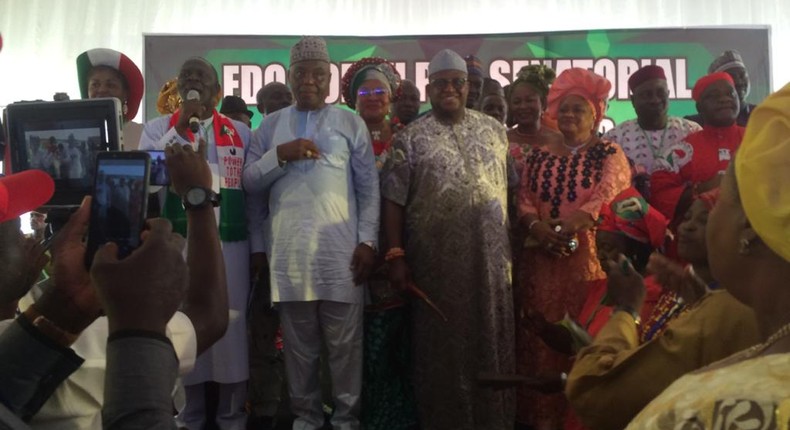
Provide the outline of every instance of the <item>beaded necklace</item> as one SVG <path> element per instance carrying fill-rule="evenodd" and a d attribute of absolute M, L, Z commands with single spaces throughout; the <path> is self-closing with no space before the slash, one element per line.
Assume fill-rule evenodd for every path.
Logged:
<path fill-rule="evenodd" d="M 685 305 L 678 295 L 672 292 L 669 292 L 662 295 L 652 311 L 648 320 L 643 326 L 641 334 L 641 343 L 645 343 L 659 335 L 665 330 L 668 323 L 687 310 Z"/>
<path fill-rule="evenodd" d="M 790 322 L 780 328 L 770 336 L 768 338 L 765 342 L 754 346 L 749 349 L 745 352 L 745 358 L 752 358 L 762 353 L 769 347 L 775 343 L 779 340 L 790 335 Z"/>
<path fill-rule="evenodd" d="M 532 193 L 537 194 L 540 201 L 551 204 L 550 216 L 555 219 L 560 216 L 560 207 L 564 200 L 571 202 L 577 201 L 578 196 L 577 192 L 580 167 L 581 169 L 581 179 L 580 184 L 583 189 L 589 189 L 595 184 L 601 181 L 606 158 L 616 152 L 616 148 L 607 142 L 598 142 L 593 144 L 585 151 L 568 156 L 558 156 L 547 151 L 537 149 L 530 152 L 525 159 L 526 173 L 528 180 L 527 185 Z M 556 165 L 556 174 L 553 170 Z"/>
<path fill-rule="evenodd" d="M 661 156 L 661 152 L 663 148 L 666 135 L 669 128 L 669 124 L 668 121 L 666 126 L 665 126 L 662 134 L 657 149 L 653 144 L 654 142 L 650 134 L 644 129 L 640 125 L 640 129 L 645 138 L 647 142 L 648 147 L 651 151 L 655 160 L 658 160 Z"/>

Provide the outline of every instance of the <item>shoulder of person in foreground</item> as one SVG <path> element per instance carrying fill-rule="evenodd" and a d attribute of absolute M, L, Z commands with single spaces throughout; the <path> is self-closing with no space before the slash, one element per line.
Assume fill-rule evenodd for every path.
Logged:
<path fill-rule="evenodd" d="M 91 270 L 91 276 L 109 323 L 109 336 L 107 346 L 107 376 L 105 382 L 105 396 L 102 414 L 104 429 L 136 428 L 173 428 L 171 391 L 177 376 L 178 363 L 171 343 L 165 335 L 167 324 L 182 301 L 187 288 L 189 272 L 182 255 L 185 242 L 181 236 L 173 233 L 169 222 L 162 219 L 148 220 L 149 229 L 143 235 L 143 244 L 122 260 L 117 259 L 118 246 L 112 243 L 105 245 L 97 251 Z"/>
<path fill-rule="evenodd" d="M 756 321 L 753 312 L 724 291 L 715 291 L 703 297 L 693 308 L 670 323 L 666 331 L 660 336 L 640 346 L 636 346 L 636 329 L 630 316 L 622 312 L 616 313 L 601 331 L 591 346 L 581 350 L 569 375 L 566 393 L 570 402 L 585 424 L 593 428 L 622 428 L 646 405 L 662 391 L 681 376 L 734 353 L 757 342 Z"/>

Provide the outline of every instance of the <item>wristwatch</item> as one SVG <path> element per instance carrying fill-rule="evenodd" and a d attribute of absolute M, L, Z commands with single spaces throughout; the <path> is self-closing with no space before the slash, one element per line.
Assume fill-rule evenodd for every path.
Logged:
<path fill-rule="evenodd" d="M 209 205 L 213 207 L 219 206 L 220 200 L 219 194 L 215 193 L 213 190 L 201 187 L 192 187 L 184 195 L 182 201 L 185 210 L 197 209 L 205 207 Z"/>

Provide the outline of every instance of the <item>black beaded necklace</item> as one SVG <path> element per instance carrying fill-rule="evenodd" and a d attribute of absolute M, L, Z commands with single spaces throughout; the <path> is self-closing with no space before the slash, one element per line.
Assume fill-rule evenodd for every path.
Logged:
<path fill-rule="evenodd" d="M 545 150 L 538 149 L 530 152 L 525 159 L 529 190 L 533 193 L 538 193 L 538 185 L 540 181 L 540 201 L 551 204 L 550 217 L 555 218 L 560 217 L 560 207 L 565 197 L 569 202 L 574 202 L 578 197 L 577 191 L 579 172 L 579 168 L 581 164 L 581 185 L 584 189 L 588 189 L 601 181 L 606 158 L 616 152 L 615 147 L 607 142 L 596 142 L 585 151 L 566 156 L 560 156 L 552 154 Z M 556 176 L 553 167 L 557 167 Z"/>

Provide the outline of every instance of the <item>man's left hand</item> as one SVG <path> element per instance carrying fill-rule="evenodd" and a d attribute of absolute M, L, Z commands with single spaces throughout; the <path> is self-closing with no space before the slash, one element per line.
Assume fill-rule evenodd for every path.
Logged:
<path fill-rule="evenodd" d="M 53 263 L 53 271 L 52 284 L 44 292 L 41 298 L 36 301 L 35 306 L 38 311 L 62 329 L 75 334 L 79 333 L 101 315 L 101 305 L 92 285 L 90 276 L 84 265 L 86 248 L 83 239 L 89 223 L 91 198 L 85 197 L 80 207 L 71 217 L 58 234 L 52 245 Z"/>
<path fill-rule="evenodd" d="M 359 244 L 354 251 L 351 263 L 351 269 L 353 272 L 355 285 L 359 285 L 366 281 L 372 271 L 376 258 L 376 254 L 373 248 L 365 244 Z"/>

